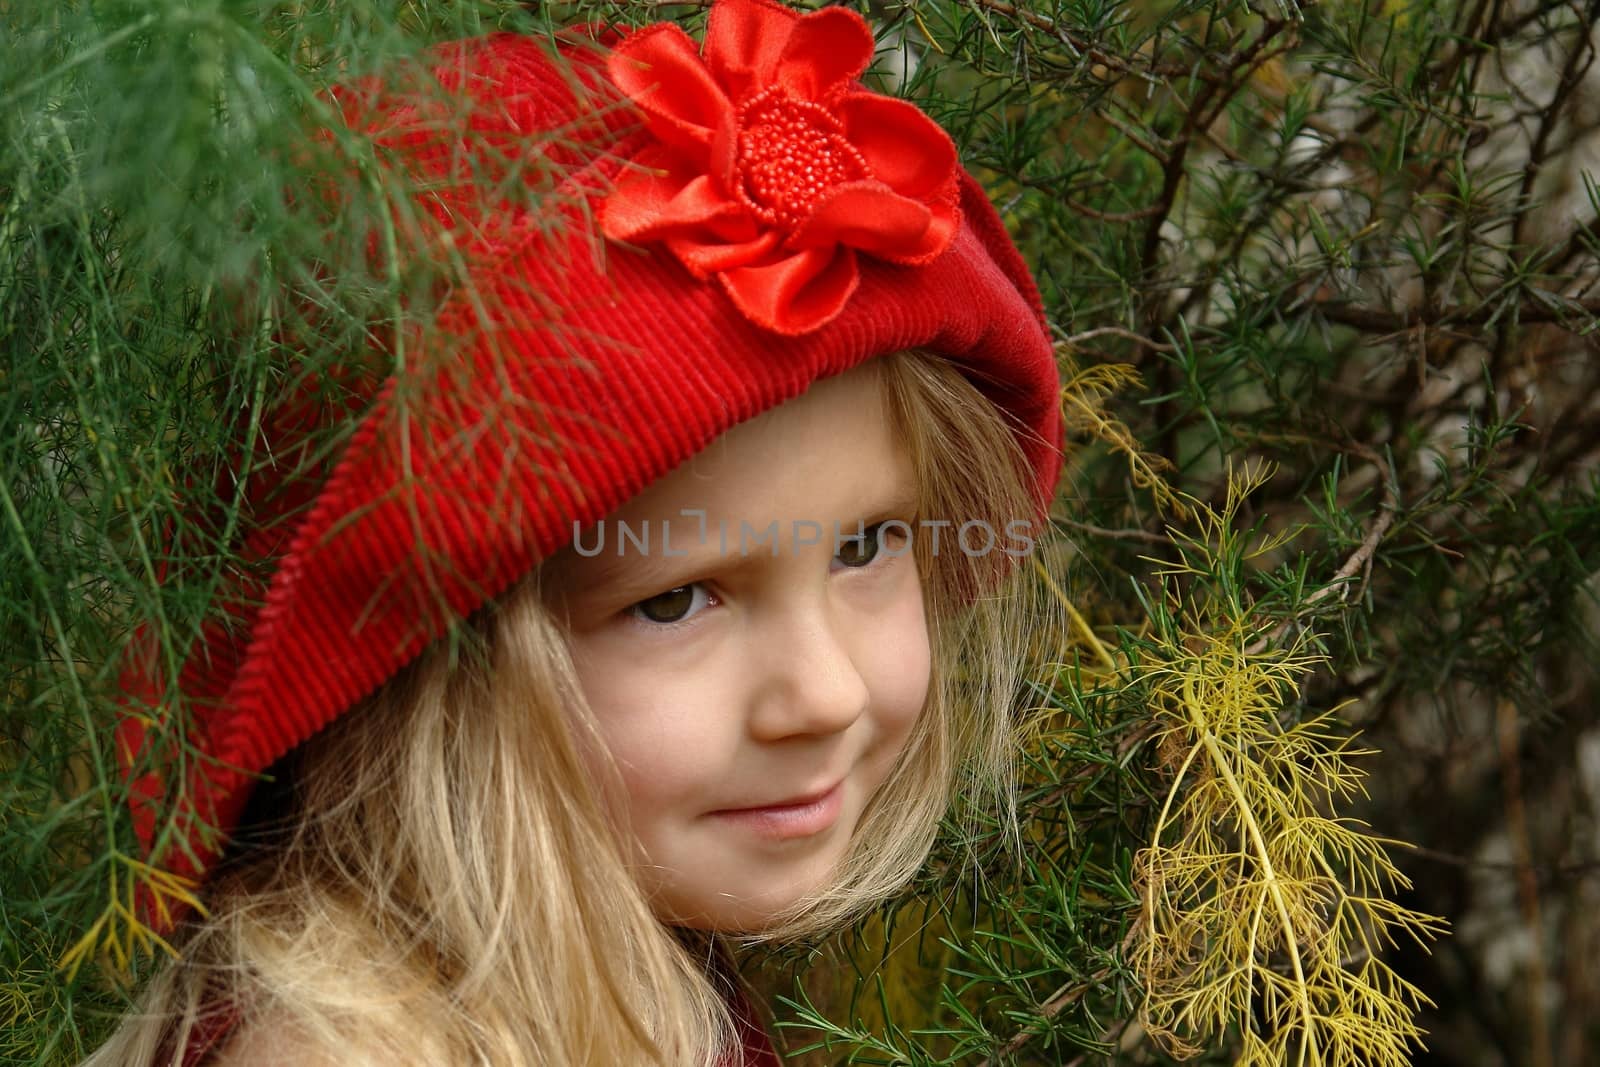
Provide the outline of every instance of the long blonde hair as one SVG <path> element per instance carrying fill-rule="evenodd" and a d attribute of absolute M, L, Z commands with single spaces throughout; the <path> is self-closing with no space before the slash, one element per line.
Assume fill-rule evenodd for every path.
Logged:
<path fill-rule="evenodd" d="M 158 973 L 118 1033 L 87 1062 L 88 1067 L 174 1065 L 208 1009 L 234 1004 L 244 1024 L 267 1018 L 340 1064 L 437 1065 L 716 1064 L 734 1039 L 718 939 L 663 926 L 630 873 L 631 859 L 581 757 L 595 730 L 555 615 L 542 599 L 538 571 L 464 631 L 476 640 L 435 642 L 414 664 L 291 756 L 276 787 L 263 790 L 233 858 L 216 872 L 208 892 L 210 915 L 187 930 L 181 960 Z M 1014 561 L 999 550 L 969 554 L 954 539 L 961 522 L 980 521 L 996 532 L 1034 516 L 1028 468 L 999 410 L 945 360 L 902 352 L 878 359 L 886 414 L 913 461 L 921 514 L 955 520 L 937 547 L 919 532 L 913 541 L 934 652 L 929 698 L 902 755 L 868 806 L 834 884 L 747 940 L 788 940 L 835 929 L 902 890 L 925 860 L 956 789 L 977 790 L 1009 819 L 1013 789 L 1013 709 L 1025 627 L 1038 606 L 1023 595 L 1030 583 L 1001 581 Z"/>

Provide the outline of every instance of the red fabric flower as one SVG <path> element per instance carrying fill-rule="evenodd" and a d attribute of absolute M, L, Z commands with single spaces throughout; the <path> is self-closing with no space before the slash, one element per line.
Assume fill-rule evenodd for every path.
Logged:
<path fill-rule="evenodd" d="M 870 92 L 855 82 L 875 54 L 872 33 L 859 14 L 830 7 L 803 16 L 769 0 L 719 0 L 710 13 L 703 56 L 681 28 L 665 23 L 633 34 L 608 57 L 609 76 L 645 113 L 653 139 L 603 205 L 602 228 L 608 238 L 639 243 L 662 242 L 698 278 L 716 277 L 740 310 L 755 323 L 788 336 L 803 334 L 824 326 L 843 309 L 859 283 L 858 253 L 906 266 L 927 263 L 947 248 L 959 226 L 958 160 L 951 138 L 913 104 Z"/>

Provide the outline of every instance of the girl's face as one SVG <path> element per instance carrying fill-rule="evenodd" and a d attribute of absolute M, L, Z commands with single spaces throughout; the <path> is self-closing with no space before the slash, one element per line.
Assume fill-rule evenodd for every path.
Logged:
<path fill-rule="evenodd" d="M 897 518 L 914 530 L 917 515 L 910 461 L 891 436 L 873 365 L 813 384 L 806 394 L 734 428 L 552 558 L 547 585 L 565 615 L 578 676 L 626 787 L 626 816 L 646 861 L 640 879 L 664 922 L 725 931 L 759 930 L 778 912 L 827 884 L 868 803 L 904 746 L 929 690 L 930 652 L 919 577 L 905 534 L 872 530 L 874 524 Z"/>

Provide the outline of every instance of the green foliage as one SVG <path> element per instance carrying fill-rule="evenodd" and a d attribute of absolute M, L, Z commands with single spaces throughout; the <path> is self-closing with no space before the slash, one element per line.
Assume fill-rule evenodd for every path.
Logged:
<path fill-rule="evenodd" d="M 403 181 L 378 181 L 378 162 L 358 138 L 309 138 L 307 129 L 332 127 L 328 86 L 411 54 L 430 39 L 481 33 L 501 25 L 537 28 L 514 4 L 291 3 L 159 1 L 0 5 L 0 684 L 6 712 L 0 731 L 0 893 L 4 914 L 3 1044 L 10 1063 L 76 1062 L 96 1041 L 163 943 L 135 915 L 134 893 L 151 892 L 157 904 L 187 897 L 184 884 L 138 860 L 112 728 L 119 713 L 118 673 L 134 627 L 146 625 L 171 676 L 214 607 L 211 594 L 244 565 L 237 554 L 254 481 L 268 472 L 324 463 L 338 433 L 285 452 L 262 434 L 263 415 L 286 395 L 336 404 L 350 375 L 370 370 L 350 354 L 375 350 L 444 267 L 424 261 L 402 272 L 398 256 L 367 257 L 368 238 L 392 252 L 415 208 Z M 185 759 L 182 701 L 171 700 L 144 760 Z"/>
<path fill-rule="evenodd" d="M 948 839 L 914 892 L 851 937 L 780 957 L 813 966 L 797 988 L 775 967 L 781 1032 L 803 1063 L 1161 1063 L 1184 1040 L 1218 1063 L 1272 1046 L 1312 1063 L 1385 1062 L 1311 1047 L 1271 1005 L 1300 940 L 1280 936 L 1242 952 L 1229 876 L 1189 861 L 1166 919 L 1190 924 L 1184 945 L 1233 983 L 1206 1015 L 1148 964 L 1159 912 L 1146 895 L 1167 849 L 1212 844 L 1272 812 L 1263 793 L 1217 813 L 1221 766 L 1302 784 L 1294 818 L 1332 833 L 1354 817 L 1418 850 L 1302 850 L 1350 900 L 1380 900 L 1345 941 L 1370 937 L 1396 1000 L 1437 1009 L 1389 1014 L 1389 1063 L 1415 1053 L 1411 1022 L 1447 1062 L 1578 1063 L 1600 1017 L 1582 945 L 1600 943 L 1593 839 L 1600 789 L 1582 754 L 1595 746 L 1600 544 L 1600 314 L 1592 12 L 1556 2 L 1181 0 L 852 0 L 879 28 L 878 86 L 917 101 L 950 130 L 1034 266 L 1058 330 L 1075 451 L 1054 515 L 1063 540 L 1042 552 L 1034 575 L 1069 607 L 1070 630 L 1040 635 L 1034 648 L 1021 855 L 989 851 L 976 873 L 956 861 L 970 843 Z M 705 3 L 475 0 L 77 0 L 53 5 L 0 0 L 0 777 L 0 1058 L 37 1066 L 75 1062 L 104 1032 L 160 949 L 122 916 L 130 879 L 180 894 L 137 865 L 112 735 L 120 658 L 137 621 L 150 623 L 169 665 L 181 659 L 230 569 L 253 481 L 278 463 L 323 463 L 338 437 L 277 457 L 260 429 L 273 400 L 302 389 L 337 404 L 355 352 L 382 352 L 362 373 L 404 369 L 392 339 L 449 263 L 383 267 L 404 239 L 412 193 L 354 140 L 307 138 L 328 117 L 326 88 L 448 37 L 600 19 L 635 24 L 673 16 L 697 33 Z M 1173 697 L 1181 671 L 1225 653 L 1256 675 L 1252 749 L 1215 755 L 1225 731 L 1199 722 L 1216 704 Z M 1382 944 L 1381 927 L 1414 914 L 1448 916 L 1458 933 L 1425 952 Z M 1358 728 L 1371 798 L 1341 789 Z M 1230 498 L 1230 472 L 1266 460 L 1274 474 Z M 182 708 L 158 730 L 159 745 L 182 752 Z M 1263 554 L 1231 550 L 1251 529 L 1267 539 Z"/>

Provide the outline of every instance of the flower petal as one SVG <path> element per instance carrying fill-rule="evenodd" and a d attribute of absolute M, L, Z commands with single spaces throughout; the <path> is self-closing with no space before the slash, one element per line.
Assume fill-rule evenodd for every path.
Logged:
<path fill-rule="evenodd" d="M 898 195 L 881 182 L 863 181 L 840 186 L 829 192 L 810 216 L 801 223 L 790 236 L 785 247 L 796 250 L 820 248 L 841 244 L 881 257 L 924 254 L 924 238 L 933 220 L 932 212 L 923 204 Z"/>
<path fill-rule="evenodd" d="M 854 252 L 845 246 L 804 250 L 770 264 L 734 269 L 718 274 L 728 294 L 743 314 L 758 326 L 789 336 L 805 334 L 824 326 L 841 312 L 860 281 Z"/>
<path fill-rule="evenodd" d="M 697 278 L 704 280 L 717 273 L 748 266 L 769 259 L 780 243 L 780 235 L 772 232 L 759 233 L 747 240 L 731 242 L 723 236 L 708 232 L 671 238 L 666 241 L 667 247 Z"/>
<path fill-rule="evenodd" d="M 607 238 L 641 243 L 664 238 L 689 229 L 709 227 L 729 239 L 746 240 L 754 236 L 755 226 L 743 205 L 722 196 L 708 175 L 638 173 L 621 179 L 602 205 L 601 228 Z"/>
<path fill-rule="evenodd" d="M 704 156 L 710 153 L 717 135 L 726 131 L 730 137 L 734 117 L 729 101 L 700 58 L 694 42 L 676 24 L 662 23 L 629 36 L 607 58 L 607 69 L 613 81 L 646 113 L 651 131 L 664 143 Z"/>
<path fill-rule="evenodd" d="M 923 112 L 907 101 L 866 93 L 848 93 L 835 108 L 848 140 L 864 157 L 874 177 L 890 186 L 899 194 L 919 201 L 946 196 L 953 201 L 957 196 L 957 151 L 949 136 Z"/>
<path fill-rule="evenodd" d="M 880 253 L 880 258 L 902 265 L 922 265 L 941 255 L 950 245 L 959 229 L 961 216 L 958 198 L 947 201 L 935 201 L 930 204 L 932 219 L 919 244 Z"/>
<path fill-rule="evenodd" d="M 797 98 L 819 102 L 826 102 L 864 72 L 876 53 L 872 31 L 860 15 L 845 8 L 830 7 L 802 16 L 788 39 L 776 72 L 776 82 Z"/>
<path fill-rule="evenodd" d="M 705 62 L 732 101 L 736 103 L 773 83 L 784 47 L 800 17 L 793 11 L 769 0 L 724 0 L 714 6 L 708 20 L 705 49 Z"/>
<path fill-rule="evenodd" d="M 905 266 L 926 263 L 948 249 L 960 224 L 960 165 L 951 138 L 920 110 L 907 102 L 868 93 L 856 81 L 875 54 L 871 29 L 861 16 L 840 6 L 801 15 L 776 0 L 714 0 L 702 57 L 686 34 L 668 23 L 640 31 L 622 43 L 608 62 L 613 81 L 644 109 L 656 144 L 634 157 L 643 170 L 619 181 L 605 206 L 601 224 L 608 238 L 660 243 L 699 279 L 715 276 L 741 313 L 762 328 L 792 336 L 818 329 L 838 316 L 860 284 L 858 253 Z"/>

